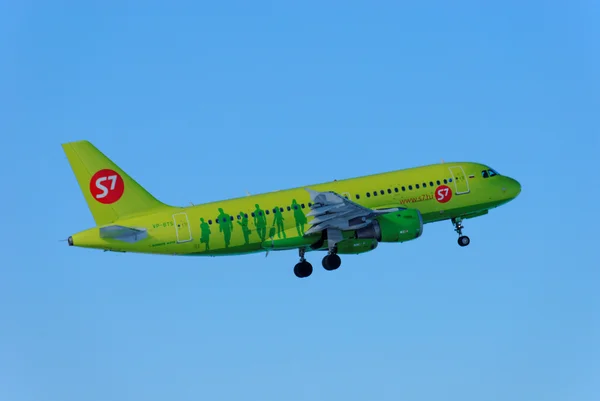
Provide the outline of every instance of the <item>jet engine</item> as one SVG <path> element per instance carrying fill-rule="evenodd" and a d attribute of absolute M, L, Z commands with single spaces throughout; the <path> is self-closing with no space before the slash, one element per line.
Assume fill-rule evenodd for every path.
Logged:
<path fill-rule="evenodd" d="M 406 209 L 395 212 L 392 212 L 378 216 L 373 222 L 366 226 L 356 230 L 356 238 L 361 239 L 374 239 L 380 242 L 404 242 L 415 239 L 421 236 L 423 231 L 423 221 L 421 213 L 415 209 Z"/>

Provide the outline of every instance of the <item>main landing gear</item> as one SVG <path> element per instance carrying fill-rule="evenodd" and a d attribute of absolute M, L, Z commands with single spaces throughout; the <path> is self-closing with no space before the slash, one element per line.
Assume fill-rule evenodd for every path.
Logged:
<path fill-rule="evenodd" d="M 304 278 L 309 276 L 313 273 L 313 268 L 311 264 L 304 258 L 305 252 L 305 248 L 300 248 L 299 250 L 300 262 L 295 265 L 294 270 L 294 274 L 299 278 Z"/>
<path fill-rule="evenodd" d="M 461 224 L 462 222 L 462 218 L 458 217 L 459 218 L 453 218 L 452 221 L 453 226 L 454 224 L 455 230 L 459 235 L 458 242 L 459 246 L 464 247 L 470 244 L 470 240 L 468 236 L 466 236 L 462 235 L 462 229 L 465 227 Z"/>
<path fill-rule="evenodd" d="M 311 275 L 313 271 L 313 267 L 304 257 L 305 253 L 305 249 L 300 247 L 299 251 L 300 261 L 295 265 L 294 270 L 294 274 L 299 278 L 305 278 Z M 341 258 L 336 254 L 335 249 L 330 252 L 323 258 L 322 263 L 324 269 L 330 271 L 335 270 L 340 267 L 341 263 Z"/>
<path fill-rule="evenodd" d="M 341 263 L 341 259 L 337 254 L 334 249 L 325 256 L 322 261 L 322 264 L 325 269 L 326 270 L 331 271 L 336 269 L 340 267 Z"/>

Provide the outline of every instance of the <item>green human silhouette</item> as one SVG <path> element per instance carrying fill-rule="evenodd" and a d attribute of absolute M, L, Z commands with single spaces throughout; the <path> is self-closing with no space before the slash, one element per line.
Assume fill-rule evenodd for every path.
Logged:
<path fill-rule="evenodd" d="M 236 222 L 242 227 L 242 231 L 244 236 L 244 240 L 246 245 L 249 244 L 249 235 L 251 234 L 251 230 L 249 229 L 248 224 L 249 220 L 247 216 L 244 212 L 240 212 L 240 218 L 241 219 Z"/>
<path fill-rule="evenodd" d="M 266 229 L 267 223 L 266 216 L 263 210 L 261 210 L 258 204 L 255 204 L 255 210 L 253 213 L 253 218 L 254 224 L 256 228 L 261 241 L 264 241 L 266 237 Z"/>
<path fill-rule="evenodd" d="M 205 222 L 204 218 L 200 218 L 201 223 L 200 226 L 201 233 L 200 242 L 205 244 L 205 250 L 209 250 L 210 249 L 209 244 L 209 239 L 211 232 L 209 225 Z"/>
<path fill-rule="evenodd" d="M 279 207 L 277 207 L 273 209 L 274 215 L 273 224 L 273 228 L 276 224 L 277 228 L 277 235 L 280 239 L 283 233 L 283 237 L 285 240 L 286 236 L 284 226 L 284 219 L 283 215 L 280 210 Z"/>
<path fill-rule="evenodd" d="M 297 231 L 299 236 L 303 236 L 305 232 L 305 231 L 304 227 L 307 222 L 307 219 L 305 215 L 300 206 L 294 198 L 292 202 L 291 208 L 293 209 L 293 214 L 295 219 Z"/>
<path fill-rule="evenodd" d="M 223 233 L 225 242 L 225 246 L 226 248 L 230 245 L 231 235 L 233 228 L 233 224 L 229 215 L 224 212 L 222 208 L 218 208 L 220 213 L 217 219 L 219 224 L 219 230 Z"/>

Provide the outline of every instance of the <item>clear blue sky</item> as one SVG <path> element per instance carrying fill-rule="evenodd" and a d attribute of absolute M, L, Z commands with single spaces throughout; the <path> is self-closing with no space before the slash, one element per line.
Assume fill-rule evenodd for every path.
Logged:
<path fill-rule="evenodd" d="M 0 4 L 0 143 L 2 224 L 0 274 L 0 401 L 218 400 L 499 400 L 600 400 L 600 281 L 598 247 L 600 64 L 598 2 L 510 1 L 484 6 L 479 2 L 430 2 L 425 5 L 400 5 L 396 2 L 104 2 L 100 5 L 17 0 Z M 323 271 L 318 254 L 310 255 L 316 271 L 309 279 L 297 280 L 291 271 L 298 258 L 295 251 L 228 258 L 183 258 L 109 253 L 68 247 L 61 239 L 94 224 L 60 145 L 64 141 L 89 139 L 157 197 L 167 203 L 185 205 L 431 163 L 456 160 L 480 161 L 522 182 L 523 192 L 517 200 L 465 225 L 472 245 L 460 249 L 449 221 L 427 226 L 419 241 L 379 247 L 374 253 L 345 258 L 338 272 Z"/>

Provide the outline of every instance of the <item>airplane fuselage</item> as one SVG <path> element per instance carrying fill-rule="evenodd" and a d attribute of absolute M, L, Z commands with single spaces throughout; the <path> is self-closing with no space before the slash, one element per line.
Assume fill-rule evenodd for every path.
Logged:
<path fill-rule="evenodd" d="M 126 242 L 99 236 L 97 227 L 74 235 L 69 240 L 74 245 L 115 251 L 163 254 L 209 256 L 263 252 L 269 248 L 269 243 L 289 241 L 290 249 L 314 243 L 318 236 L 305 236 L 305 232 L 309 229 L 312 217 L 307 215 L 311 209 L 311 199 L 307 188 L 317 191 L 332 191 L 362 206 L 372 209 L 403 208 L 418 209 L 425 224 L 449 219 L 477 217 L 515 198 L 521 190 L 520 184 L 514 179 L 498 174 L 486 165 L 468 162 L 437 164 L 330 182 L 186 207 L 165 206 L 120 220 L 114 224 L 143 229 L 145 237 L 143 241 Z"/>

